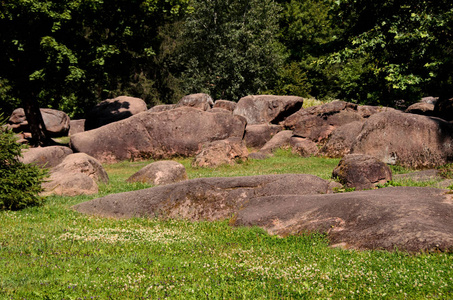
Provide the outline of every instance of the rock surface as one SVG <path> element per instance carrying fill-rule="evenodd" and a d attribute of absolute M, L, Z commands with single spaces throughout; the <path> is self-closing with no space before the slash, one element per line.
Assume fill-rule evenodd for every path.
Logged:
<path fill-rule="evenodd" d="M 174 104 L 165 104 L 161 105 L 158 105 L 154 106 L 147 111 L 149 112 L 158 112 L 167 111 L 176 108 L 176 105 Z"/>
<path fill-rule="evenodd" d="M 185 167 L 181 164 L 177 162 L 173 161 L 158 161 L 150 164 L 146 166 L 128 178 L 126 182 L 135 182 L 148 183 L 154 185 L 164 185 L 174 183 L 181 181 L 187 180 L 187 175 Z"/>
<path fill-rule="evenodd" d="M 294 136 L 290 138 L 290 146 L 292 149 L 292 153 L 295 153 L 303 157 L 308 157 L 317 155 L 319 150 L 316 143 L 309 139 L 301 138 Z"/>
<path fill-rule="evenodd" d="M 100 163 L 95 159 L 83 153 L 78 153 L 67 155 L 60 164 L 50 170 L 50 177 L 42 185 L 44 192 L 41 194 L 45 196 L 54 195 L 70 196 L 85 195 L 90 195 L 98 193 L 98 183 L 108 183 L 109 181 L 108 175 Z"/>
<path fill-rule="evenodd" d="M 358 153 L 371 155 L 388 164 L 398 164 L 406 167 L 419 168 L 428 168 L 443 165 L 453 161 L 453 124 L 447 122 L 442 119 L 394 111 L 390 111 L 372 115 L 364 124 L 361 132 L 352 146 L 351 153 Z"/>
<path fill-rule="evenodd" d="M 265 124 L 259 124 L 257 125 L 247 125 L 246 128 L 244 137 L 247 147 L 254 148 L 258 149 L 263 147 L 273 136 L 284 129 L 281 125 Z"/>
<path fill-rule="evenodd" d="M 213 108 L 219 108 L 227 110 L 233 112 L 237 105 L 237 103 L 233 101 L 223 100 L 216 100 L 214 104 Z"/>
<path fill-rule="evenodd" d="M 361 131 L 363 126 L 363 121 L 356 121 L 344 125 L 337 128 L 332 131 L 328 138 L 326 142 L 322 147 L 319 152 L 321 155 L 333 158 L 340 158 L 350 153 L 351 148 L 354 142 Z"/>
<path fill-rule="evenodd" d="M 141 99 L 132 97 L 125 96 L 121 96 L 113 99 L 109 99 L 102 101 L 93 108 L 87 113 L 85 125 L 85 130 L 91 130 L 115 122 L 128 118 L 139 113 L 147 111 L 147 107 L 145 102 Z"/>
<path fill-rule="evenodd" d="M 248 154 L 248 150 L 246 146 L 244 141 L 240 138 L 232 138 L 228 139 L 210 142 L 203 144 L 202 148 L 193 161 L 192 166 L 197 167 L 216 167 L 224 164 L 231 165 L 235 164 L 238 160 L 243 161 L 247 160 Z"/>
<path fill-rule="evenodd" d="M 294 135 L 305 138 L 309 138 L 315 142 L 321 142 L 325 140 L 335 128 L 339 127 L 346 124 L 357 121 L 363 121 L 363 117 L 359 112 L 356 104 L 349 103 L 342 101 L 335 101 L 319 106 L 315 106 L 303 109 L 289 117 L 282 124 L 288 129 L 293 130 Z"/>
<path fill-rule="evenodd" d="M 310 175 L 285 174 L 247 177 L 225 178 L 203 178 L 137 191 L 112 195 L 79 204 L 72 208 L 83 213 L 107 217 L 128 218 L 138 216 L 154 216 L 182 218 L 193 220 L 221 220 L 230 218 L 230 225 L 260 226 L 270 233 L 283 236 L 303 234 L 311 232 L 326 233 L 333 246 L 356 249 L 379 249 L 407 251 L 419 251 L 430 250 L 451 251 L 453 247 L 453 196 L 442 189 L 411 187 L 396 187 L 347 193 L 327 194 L 331 188 L 331 183 Z"/>
<path fill-rule="evenodd" d="M 59 137 L 68 135 L 70 127 L 70 119 L 68 115 L 62 111 L 52 109 L 44 108 L 40 109 L 43 119 L 44 123 L 48 132 L 51 137 Z M 19 108 L 14 110 L 8 122 L 11 129 L 15 132 L 30 132 L 28 122 L 26 119 L 25 113 L 23 108 Z"/>
<path fill-rule="evenodd" d="M 240 99 L 234 111 L 235 115 L 243 116 L 247 120 L 247 124 L 251 125 L 256 124 L 269 124 L 267 123 L 277 124 L 287 118 L 287 117 L 301 109 L 303 104 L 303 98 L 294 96 L 285 96 L 263 95 L 255 95 L 253 96 L 247 96 Z"/>
<path fill-rule="evenodd" d="M 375 188 L 379 184 L 384 184 L 392 179 L 392 174 L 390 169 L 386 164 L 371 156 L 359 154 L 349 154 L 341 159 L 338 166 L 333 170 L 332 177 L 338 178 L 339 182 L 349 188 L 355 188 L 359 190 Z"/>
<path fill-rule="evenodd" d="M 42 184 L 44 191 L 40 194 L 43 196 L 57 195 L 66 196 L 90 195 L 98 193 L 98 186 L 94 179 L 82 173 L 66 173 L 59 172 L 55 173 L 51 173 L 51 174 L 47 181 Z"/>
<path fill-rule="evenodd" d="M 270 233 L 283 236 L 314 232 L 327 233 L 332 245 L 356 249 L 379 249 L 407 251 L 417 251 L 432 250 L 451 251 L 453 247 L 453 200 L 451 195 L 440 189 L 412 187 L 394 187 L 381 189 L 337 194 L 296 196 L 290 195 L 280 196 L 258 197 L 251 200 L 246 207 L 238 212 L 235 225 L 259 226 L 265 229 Z"/>
<path fill-rule="evenodd" d="M 72 135 L 85 131 L 85 119 L 81 119 L 77 120 L 70 120 L 70 129 L 68 133 L 69 136 Z"/>
<path fill-rule="evenodd" d="M 176 104 L 175 108 L 181 107 L 185 106 L 200 109 L 206 111 L 210 109 L 214 106 L 214 102 L 212 98 L 207 94 L 203 93 L 199 93 L 197 94 L 193 94 L 185 96 Z"/>
<path fill-rule="evenodd" d="M 440 98 L 436 101 L 433 114 L 437 117 L 441 118 L 448 121 L 452 121 L 453 119 L 453 98 Z"/>
<path fill-rule="evenodd" d="M 294 133 L 290 130 L 283 130 L 274 135 L 259 151 L 260 152 L 265 153 L 269 153 L 269 154 L 276 150 L 280 148 L 288 148 L 289 146 L 290 140 Z"/>
<path fill-rule="evenodd" d="M 242 137 L 245 129 L 245 119 L 238 117 L 234 117 L 230 112 L 218 113 L 212 113 L 189 107 L 184 107 L 157 113 L 145 112 L 124 120 L 110 124 L 94 130 L 88 131 L 71 136 L 70 142 L 73 149 L 77 152 L 84 152 L 103 162 L 113 162 L 123 160 L 146 159 L 152 158 L 157 159 L 168 158 L 176 156 L 194 156 L 204 142 L 226 139 L 232 137 Z"/>
<path fill-rule="evenodd" d="M 51 170 L 52 173 L 60 173 L 64 176 L 70 173 L 81 173 L 86 175 L 91 178 L 96 182 L 101 182 L 106 184 L 110 181 L 108 175 L 105 170 L 99 162 L 94 158 L 84 153 L 76 153 L 68 155 L 64 158 L 62 162 Z"/>
<path fill-rule="evenodd" d="M 37 165 L 41 167 L 50 168 L 54 167 L 61 163 L 65 157 L 73 153 L 73 152 L 70 148 L 62 146 L 51 146 L 47 147 L 30 148 L 22 151 L 23 157 L 19 160 L 26 164 L 32 163 Z"/>
<path fill-rule="evenodd" d="M 421 102 L 410 105 L 405 111 L 406 113 L 419 114 L 419 115 L 432 116 L 434 113 L 434 109 L 435 105 L 431 103 Z"/>
<path fill-rule="evenodd" d="M 153 216 L 158 215 L 170 217 L 180 217 L 192 220 L 220 220 L 229 218 L 243 207 L 247 206 L 251 199 L 258 197 L 274 195 L 302 195 L 322 193 L 327 193 L 331 191 L 331 182 L 322 179 L 312 175 L 298 174 L 284 174 L 280 175 L 268 175 L 244 177 L 216 178 L 202 178 L 136 191 L 110 195 L 73 206 L 79 212 L 107 217 L 129 218 L 136 216 Z"/>

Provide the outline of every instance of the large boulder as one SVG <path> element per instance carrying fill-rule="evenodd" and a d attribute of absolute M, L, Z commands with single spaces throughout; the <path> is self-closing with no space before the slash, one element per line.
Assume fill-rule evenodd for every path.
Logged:
<path fill-rule="evenodd" d="M 311 107 L 303 109 L 289 117 L 282 124 L 288 129 L 293 130 L 294 135 L 305 138 L 309 138 L 315 142 L 324 142 L 334 129 L 346 124 L 356 121 L 363 121 L 363 117 L 359 112 L 356 104 L 349 103 L 342 101 L 334 101 L 323 105 Z"/>
<path fill-rule="evenodd" d="M 269 154 L 280 148 L 289 148 L 290 144 L 290 140 L 294 133 L 290 130 L 283 130 L 274 135 L 260 150 L 259 152 L 265 153 L 269 153 Z"/>
<path fill-rule="evenodd" d="M 75 173 L 81 173 L 86 175 L 91 178 L 97 182 L 101 182 L 106 184 L 110 181 L 108 175 L 105 170 L 102 166 L 99 161 L 92 157 L 84 153 L 75 153 L 69 155 L 64 158 L 62 162 L 51 170 L 52 173 L 60 173 L 64 174 Z"/>
<path fill-rule="evenodd" d="M 76 211 L 99 216 L 120 218 L 143 217 L 170 217 L 194 220 L 219 220 L 230 219 L 230 225 L 260 226 L 272 234 L 283 236 L 304 234 L 312 232 L 325 233 L 333 246 L 357 249 L 381 249 L 405 251 L 422 251 L 426 250 L 449 251 L 453 250 L 453 197 L 445 190 L 430 188 L 406 187 L 397 187 L 336 194 L 331 193 L 332 183 L 311 175 L 295 174 L 285 174 L 245 177 L 221 178 L 202 178 L 131 192 L 110 195 L 73 206 Z"/>
<path fill-rule="evenodd" d="M 68 134 L 69 136 L 72 135 L 85 131 L 85 119 L 80 119 L 78 120 L 71 120 L 70 123 L 70 129 Z"/>
<path fill-rule="evenodd" d="M 42 184 L 43 189 L 42 196 L 58 195 L 63 196 L 93 195 L 98 193 L 98 186 L 94 179 L 85 174 L 81 173 L 66 173 L 59 172 L 55 173 L 51 173 L 51 174 L 47 181 Z"/>
<path fill-rule="evenodd" d="M 85 195 L 90 195 L 98 193 L 98 183 L 108 183 L 109 179 L 107 173 L 99 162 L 95 159 L 83 153 L 78 153 L 67 155 L 60 164 L 50 170 L 50 177 L 42 185 L 44 192 L 41 194 L 45 196 L 52 195 L 70 196 Z"/>
<path fill-rule="evenodd" d="M 214 104 L 213 108 L 219 108 L 227 110 L 233 112 L 237 105 L 237 103 L 233 101 L 223 100 L 216 100 Z"/>
<path fill-rule="evenodd" d="M 240 138 L 229 138 L 229 139 L 210 142 L 203 144 L 202 148 L 193 161 L 192 166 L 197 167 L 216 167 L 222 165 L 234 165 L 238 161 L 245 161 L 248 156 L 248 150 L 246 146 L 244 141 Z"/>
<path fill-rule="evenodd" d="M 146 166 L 128 178 L 126 182 L 135 182 L 148 183 L 152 185 L 164 185 L 173 183 L 185 180 L 187 180 L 187 174 L 184 165 L 174 161 L 158 161 L 150 164 Z"/>
<path fill-rule="evenodd" d="M 366 105 L 358 105 L 357 107 L 357 111 L 363 118 L 367 118 L 374 114 L 382 112 L 391 111 L 396 111 L 396 109 L 389 107 L 374 106 Z"/>
<path fill-rule="evenodd" d="M 350 153 L 352 145 L 357 137 L 360 133 L 362 129 L 363 125 L 363 121 L 356 121 L 341 126 L 333 130 L 329 136 L 326 142 L 322 147 L 319 152 L 323 156 L 334 158 L 340 158 Z"/>
<path fill-rule="evenodd" d="M 247 147 L 254 148 L 258 149 L 264 146 L 274 135 L 283 130 L 283 128 L 281 125 L 265 124 L 259 124 L 255 125 L 247 125 L 245 131 L 245 135 L 244 137 Z"/>
<path fill-rule="evenodd" d="M 252 198 L 275 195 L 301 195 L 327 193 L 332 191 L 331 182 L 312 175 L 300 174 L 282 174 L 278 175 L 268 175 L 244 177 L 216 178 L 200 178 L 152 188 L 131 192 L 110 195 L 73 206 L 76 211 L 108 217 L 130 218 L 131 217 L 160 215 L 166 217 L 179 217 L 194 220 L 223 220 L 231 217 L 248 204 Z"/>
<path fill-rule="evenodd" d="M 75 152 L 84 152 L 103 162 L 113 162 L 123 160 L 146 159 L 152 158 L 157 159 L 168 158 L 176 156 L 194 156 L 204 142 L 226 139 L 230 137 L 242 137 L 245 129 L 245 119 L 238 117 L 234 117 L 230 112 L 212 113 L 188 107 L 184 107 L 157 113 L 145 112 L 124 120 L 110 124 L 94 130 L 88 131 L 71 136 L 70 143 Z"/>
<path fill-rule="evenodd" d="M 55 109 L 41 108 L 40 110 L 46 129 L 51 137 L 56 137 L 67 136 L 70 128 L 70 119 L 68 115 L 62 111 L 56 110 Z M 30 132 L 28 122 L 26 119 L 25 112 L 23 108 L 19 108 L 14 110 L 8 121 L 10 128 L 15 132 Z"/>
<path fill-rule="evenodd" d="M 263 95 L 256 95 L 252 96 L 247 96 L 240 99 L 234 111 L 234 114 L 242 116 L 247 120 L 247 124 L 266 124 L 268 123 L 277 124 L 296 112 L 302 108 L 303 102 L 303 98 L 295 96 L 285 96 Z"/>
<path fill-rule="evenodd" d="M 432 116 L 434 113 L 434 109 L 435 105 L 431 103 L 422 102 L 418 102 L 409 106 L 405 111 L 406 113 L 419 114 L 419 115 Z"/>
<path fill-rule="evenodd" d="M 453 251 L 453 201 L 452 196 L 442 189 L 411 187 L 393 187 L 347 193 L 308 195 L 297 196 L 289 195 L 258 197 L 251 199 L 246 206 L 237 213 L 234 224 L 244 226 L 260 226 L 272 234 L 277 234 L 282 236 L 303 234 L 311 232 L 326 233 L 332 246 L 338 246 L 351 249 L 378 249 L 406 251 Z"/>
<path fill-rule="evenodd" d="M 45 168 L 51 168 L 56 166 L 62 162 L 64 158 L 73 153 L 73 152 L 70 148 L 62 146 L 50 146 L 48 147 L 43 147 L 31 148 L 23 150 L 22 153 L 23 157 L 19 158 L 23 163 L 28 164 L 32 163 Z"/>
<path fill-rule="evenodd" d="M 163 105 L 158 105 L 154 106 L 147 111 L 149 112 L 159 112 L 171 110 L 175 108 L 176 108 L 176 104 L 161 104 Z"/>
<path fill-rule="evenodd" d="M 176 108 L 184 106 L 200 109 L 204 111 L 210 110 L 214 105 L 214 102 L 212 98 L 207 94 L 203 93 L 199 93 L 197 94 L 193 94 L 185 96 L 176 104 Z"/>
<path fill-rule="evenodd" d="M 439 166 L 453 161 L 453 124 L 447 122 L 442 119 L 394 111 L 390 111 L 372 115 L 364 124 L 361 132 L 353 144 L 351 149 L 351 153 L 367 154 L 373 156 L 386 163 L 415 168 L 423 168 Z"/>
<path fill-rule="evenodd" d="M 433 115 L 448 121 L 452 121 L 453 119 L 453 98 L 439 98 L 435 103 L 435 105 Z"/>
<path fill-rule="evenodd" d="M 295 153 L 303 157 L 308 157 L 317 155 L 319 151 L 318 147 L 316 143 L 309 139 L 292 136 L 290 140 L 289 144 L 292 149 L 292 153 Z"/>
<path fill-rule="evenodd" d="M 392 180 L 392 174 L 390 169 L 386 164 L 371 156 L 360 154 L 349 154 L 341 159 L 338 166 L 333 170 L 332 177 L 337 178 L 341 184 L 349 188 L 354 188 L 359 190 L 375 188 L 378 184 L 384 184 Z"/>
<path fill-rule="evenodd" d="M 120 96 L 113 99 L 109 99 L 102 101 L 93 108 L 87 113 L 85 125 L 85 130 L 91 130 L 105 125 L 110 123 L 119 121 L 130 117 L 139 113 L 147 111 L 147 107 L 145 102 L 141 99 L 132 97 L 124 96 Z"/>

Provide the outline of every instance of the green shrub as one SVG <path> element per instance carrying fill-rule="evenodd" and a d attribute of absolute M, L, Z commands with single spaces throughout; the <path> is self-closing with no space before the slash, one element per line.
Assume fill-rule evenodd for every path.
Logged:
<path fill-rule="evenodd" d="M 18 210 L 30 206 L 42 205 L 44 198 L 38 195 L 42 190 L 41 184 L 47 174 L 47 170 L 41 169 L 34 165 L 25 164 L 19 161 L 21 154 L 21 150 L 23 146 L 17 143 L 15 134 L 10 130 L 2 126 L 3 122 L 0 121 L 0 206 L 0 210 Z"/>

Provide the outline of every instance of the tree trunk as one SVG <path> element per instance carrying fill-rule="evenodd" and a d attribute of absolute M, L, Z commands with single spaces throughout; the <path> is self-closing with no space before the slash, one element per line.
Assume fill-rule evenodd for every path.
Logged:
<path fill-rule="evenodd" d="M 37 102 L 34 98 L 33 93 L 29 93 L 31 94 L 25 95 L 22 99 L 22 101 L 25 113 L 30 129 L 32 136 L 32 142 L 33 146 L 47 146 L 53 143 L 48 135 L 39 106 Z"/>

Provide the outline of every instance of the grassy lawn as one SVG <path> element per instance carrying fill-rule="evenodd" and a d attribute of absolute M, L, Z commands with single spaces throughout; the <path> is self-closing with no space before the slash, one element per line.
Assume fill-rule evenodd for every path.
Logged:
<path fill-rule="evenodd" d="M 105 166 L 111 180 L 111 184 L 102 186 L 99 196 L 49 197 L 43 207 L 31 208 L 16 212 L 0 212 L 0 299 L 269 299 L 424 299 L 429 298 L 444 299 L 453 298 L 453 256 L 445 253 L 431 253 L 409 254 L 400 252 L 368 251 L 352 251 L 329 248 L 327 238 L 318 234 L 284 238 L 270 236 L 258 228 L 231 228 L 227 222 L 189 222 L 182 220 L 163 221 L 155 219 L 131 219 L 125 220 L 107 219 L 88 216 L 69 210 L 72 205 L 106 194 L 145 188 L 144 184 L 126 184 L 125 179 L 150 162 L 124 162 Z M 317 158 L 301 158 L 281 149 L 275 156 L 264 161 L 249 161 L 238 165 L 212 169 L 191 168 L 189 159 L 178 160 L 186 166 L 189 178 L 216 176 L 237 176 L 286 173 L 309 173 L 328 179 L 338 160 Z M 406 170 L 394 169 L 399 173 Z"/>

